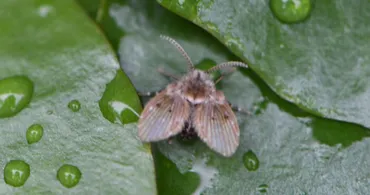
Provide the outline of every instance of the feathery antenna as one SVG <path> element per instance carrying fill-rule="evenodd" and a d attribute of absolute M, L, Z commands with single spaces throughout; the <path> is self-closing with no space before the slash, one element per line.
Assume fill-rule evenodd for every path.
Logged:
<path fill-rule="evenodd" d="M 173 39 L 169 37 L 164 35 L 160 35 L 160 39 L 161 38 L 168 41 L 173 45 L 176 47 L 176 48 L 186 60 L 188 65 L 189 70 L 195 69 L 194 68 L 194 66 L 189 56 L 182 47 L 182 46 Z"/>
<path fill-rule="evenodd" d="M 207 70 L 206 73 L 210 73 L 221 69 L 227 67 L 239 67 L 248 68 L 248 65 L 242 62 L 238 61 L 228 61 L 230 62 L 225 62 L 217 65 Z"/>

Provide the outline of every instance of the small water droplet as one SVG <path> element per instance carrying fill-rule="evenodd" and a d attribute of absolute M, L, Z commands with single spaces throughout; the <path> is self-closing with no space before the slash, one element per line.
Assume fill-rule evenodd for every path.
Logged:
<path fill-rule="evenodd" d="M 266 193 L 268 189 L 268 185 L 266 184 L 262 184 L 258 186 L 257 189 L 258 191 L 262 193 Z"/>
<path fill-rule="evenodd" d="M 254 51 L 253 50 L 253 55 L 256 61 L 257 60 L 261 60 L 263 58 L 264 54 L 264 53 L 259 50 L 258 51 L 256 47 Z"/>
<path fill-rule="evenodd" d="M 309 15 L 311 11 L 311 0 L 270 0 L 270 5 L 271 9 L 276 17 L 281 21 L 285 23 L 295 23 L 300 22 L 307 18 Z"/>
<path fill-rule="evenodd" d="M 24 76 L 13 76 L 0 80 L 0 118 L 10 117 L 15 115 L 27 106 L 31 100 L 33 93 L 33 83 L 28 77 Z"/>
<path fill-rule="evenodd" d="M 257 157 L 252 151 L 250 151 L 246 152 L 243 156 L 243 162 L 245 167 L 250 171 L 256 171 L 259 167 L 259 161 Z"/>
<path fill-rule="evenodd" d="M 113 123 L 117 122 L 117 118 L 122 124 L 125 124 L 137 121 L 139 117 L 138 113 L 142 112 L 141 111 L 141 103 L 136 94 L 136 90 L 132 87 L 131 88 L 131 83 L 127 77 L 122 70 L 117 70 L 116 76 L 112 81 L 108 83 L 102 97 L 99 101 L 99 106 L 103 116 L 108 120 Z M 135 106 L 135 107 L 128 106 L 130 105 Z M 124 87 L 128 85 L 130 87 Z"/>
<path fill-rule="evenodd" d="M 72 110 L 74 112 L 76 112 L 80 110 L 81 106 L 80 102 L 77 100 L 73 100 L 68 103 L 68 108 Z"/>
<path fill-rule="evenodd" d="M 28 144 L 32 144 L 39 141 L 42 138 L 43 134 L 43 127 L 39 124 L 35 124 L 31 125 L 27 130 L 26 133 L 26 137 Z"/>
<path fill-rule="evenodd" d="M 24 185 L 28 178 L 30 174 L 30 168 L 29 164 L 21 160 L 10 160 L 6 165 L 4 169 L 4 179 L 6 183 L 12 186 L 17 187 Z"/>
<path fill-rule="evenodd" d="M 63 164 L 58 170 L 57 173 L 57 178 L 63 186 L 68 187 L 66 188 L 71 188 L 77 185 L 79 182 L 81 178 L 81 172 L 78 167 L 71 165 L 67 164 Z"/>

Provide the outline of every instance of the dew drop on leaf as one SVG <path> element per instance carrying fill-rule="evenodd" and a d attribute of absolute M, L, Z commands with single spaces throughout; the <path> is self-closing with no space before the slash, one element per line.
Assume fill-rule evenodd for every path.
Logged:
<path fill-rule="evenodd" d="M 80 110 L 81 106 L 80 102 L 77 100 L 73 100 L 68 103 L 68 108 L 74 112 L 76 112 Z"/>
<path fill-rule="evenodd" d="M 243 156 L 243 161 L 245 168 L 246 168 L 250 171 L 256 171 L 259 167 L 259 161 L 257 157 L 252 151 L 250 151 L 246 152 Z"/>
<path fill-rule="evenodd" d="M 24 185 L 30 175 L 30 165 L 25 162 L 21 160 L 10 160 L 6 165 L 4 169 L 4 179 L 6 183 L 14 187 L 19 187 Z"/>
<path fill-rule="evenodd" d="M 28 77 L 24 76 L 13 76 L 0 80 L 0 118 L 10 117 L 15 115 L 27 106 L 31 100 L 33 94 L 33 90 L 34 86 L 32 81 Z"/>
<path fill-rule="evenodd" d="M 63 164 L 58 170 L 57 173 L 57 178 L 63 186 L 68 187 L 66 188 L 71 188 L 77 185 L 79 182 L 81 178 L 81 172 L 78 167 L 71 165 L 67 164 Z"/>
<path fill-rule="evenodd" d="M 42 138 L 43 134 L 43 127 L 39 124 L 34 124 L 32 125 L 27 129 L 26 133 L 26 137 L 28 144 L 32 144 L 37 142 Z"/>
<path fill-rule="evenodd" d="M 268 189 L 268 185 L 266 184 L 262 184 L 258 186 L 257 189 L 258 191 L 262 193 L 266 193 Z"/>
<path fill-rule="evenodd" d="M 300 22 L 307 18 L 309 15 L 311 11 L 311 0 L 271 0 L 270 2 L 270 6 L 272 11 L 277 18 L 281 21 L 285 23 L 295 23 Z"/>

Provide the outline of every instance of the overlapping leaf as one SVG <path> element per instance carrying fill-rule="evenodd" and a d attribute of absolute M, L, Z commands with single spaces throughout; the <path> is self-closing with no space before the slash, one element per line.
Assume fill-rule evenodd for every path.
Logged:
<path fill-rule="evenodd" d="M 370 95 L 370 83 L 368 77 L 370 73 L 370 59 L 368 55 L 370 48 L 368 36 L 370 23 L 367 19 L 369 15 L 370 2 L 365 0 L 356 1 L 356 3 L 349 3 L 345 0 L 335 1 L 313 1 L 312 10 L 308 19 L 298 24 L 284 24 L 275 18 L 269 6 L 269 0 L 260 1 L 248 0 L 232 0 L 228 1 L 220 0 L 190 0 L 180 1 L 158 0 L 162 5 L 193 22 L 209 32 L 236 54 L 249 63 L 253 70 L 279 95 L 311 113 L 334 119 L 357 123 L 369 127 L 370 107 L 367 102 Z"/>
<path fill-rule="evenodd" d="M 247 70 L 234 73 L 221 82 L 219 86 L 233 104 L 246 108 L 253 112 L 251 116 L 238 114 L 241 132 L 241 144 L 236 154 L 231 158 L 224 158 L 214 153 L 200 141 L 186 142 L 174 140 L 170 146 L 166 141 L 157 145 L 159 150 L 155 151 L 157 175 L 157 183 L 159 194 L 189 194 L 190 192 L 206 194 L 255 194 L 267 192 L 273 194 L 331 194 L 368 193 L 369 158 L 366 152 L 370 146 L 369 131 L 357 125 L 319 118 L 307 113 L 290 103 L 280 98 L 252 71 Z M 122 67 L 129 76 L 138 90 L 143 92 L 154 91 L 164 88 L 171 80 L 156 72 L 160 66 L 167 71 L 179 75 L 187 70 L 185 61 L 170 44 L 159 39 L 159 34 L 166 34 L 178 40 L 189 54 L 195 64 L 207 65 L 236 59 L 216 40 L 202 30 L 151 1 L 109 1 L 105 6 L 105 13 L 99 22 L 114 46 L 116 45 Z M 259 168 L 255 171 L 250 171 L 244 166 L 243 155 L 252 150 L 259 160 Z M 174 1 L 169 7 L 177 5 L 182 2 L 189 14 L 197 10 L 197 1 L 184 0 L 186 1 Z M 273 55 L 277 59 L 283 54 L 278 52 Z M 212 17 L 222 17 L 223 12 Z M 253 71 L 257 66 L 253 63 Z M 260 23 L 257 17 L 255 23 Z M 244 33 L 249 32 L 247 27 Z M 230 8 L 225 6 L 225 10 Z"/>

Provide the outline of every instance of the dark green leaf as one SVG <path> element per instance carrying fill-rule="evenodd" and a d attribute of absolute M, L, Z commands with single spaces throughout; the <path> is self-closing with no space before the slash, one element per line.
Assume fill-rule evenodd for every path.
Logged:
<path fill-rule="evenodd" d="M 200 141 L 185 142 L 172 139 L 172 145 L 165 141 L 156 144 L 162 154 L 155 150 L 154 154 L 156 163 L 157 183 L 159 194 L 189 194 L 193 192 L 205 194 L 259 194 L 265 191 L 269 194 L 366 194 L 370 190 L 367 184 L 369 175 L 370 159 L 366 152 L 370 148 L 369 133 L 367 129 L 353 124 L 319 118 L 305 112 L 294 105 L 280 98 L 251 70 L 244 70 L 235 72 L 221 81 L 219 88 L 223 90 L 230 102 L 251 111 L 253 115 L 238 114 L 241 131 L 241 141 L 237 153 L 231 158 L 223 158 L 213 152 Z M 204 68 L 213 62 L 218 63 L 237 59 L 208 34 L 185 20 L 159 6 L 150 0 L 144 1 L 127 0 L 121 3 L 107 1 L 107 11 L 103 16 L 102 21 L 114 22 L 126 34 L 120 38 L 120 42 L 114 44 L 119 45 L 118 50 L 121 64 L 138 89 L 143 92 L 161 90 L 172 80 L 157 73 L 157 68 L 162 67 L 168 72 L 179 75 L 186 72 L 186 62 L 172 45 L 159 39 L 159 34 L 169 35 L 181 43 L 194 62 Z M 259 162 L 259 167 L 249 170 L 245 167 L 243 155 L 252 151 Z M 106 29 L 102 23 L 105 34 L 110 37 L 112 32 L 111 28 Z M 175 3 L 192 1 L 171 1 Z M 194 192 L 195 182 L 199 182 Z"/>
<path fill-rule="evenodd" d="M 370 128 L 370 105 L 367 98 L 370 94 L 370 84 L 368 80 L 370 73 L 370 60 L 369 56 L 370 46 L 368 36 L 370 32 L 368 16 L 368 11 L 370 7 L 370 2 L 366 0 L 360 0 L 355 3 L 349 3 L 345 0 L 335 1 L 314 1 L 311 10 L 310 17 L 302 23 L 286 25 L 276 19 L 270 8 L 268 0 L 259 1 L 249 0 L 181 0 L 177 1 L 167 0 L 157 0 L 164 6 L 198 25 L 208 31 L 242 59 L 250 63 L 251 68 L 279 95 L 311 113 L 329 118 L 358 123 Z"/>

